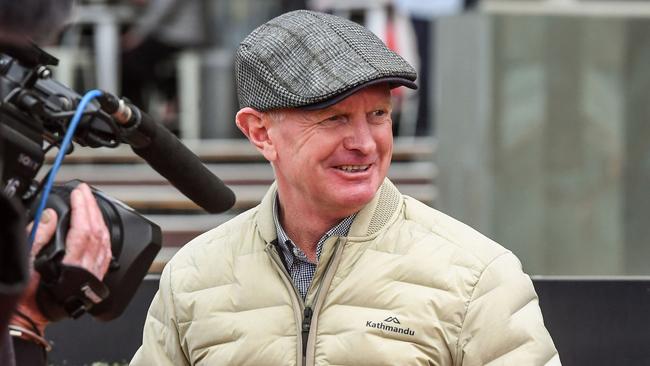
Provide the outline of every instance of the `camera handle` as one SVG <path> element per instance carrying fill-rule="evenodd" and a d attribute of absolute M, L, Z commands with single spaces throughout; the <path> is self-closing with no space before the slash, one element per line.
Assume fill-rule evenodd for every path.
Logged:
<path fill-rule="evenodd" d="M 54 209 L 57 213 L 58 220 L 54 236 L 37 255 L 34 264 L 35 269 L 41 274 L 41 279 L 37 293 L 37 302 L 42 313 L 49 319 L 53 321 L 67 317 L 78 318 L 95 305 L 100 303 L 109 296 L 108 287 L 100 280 L 84 268 L 63 264 L 62 260 L 65 254 L 65 239 L 69 228 L 71 211 L 69 203 L 70 197 L 70 190 L 57 187 L 53 187 L 53 194 L 48 197 L 47 206 Z"/>
<path fill-rule="evenodd" d="M 42 280 L 37 291 L 36 298 L 39 308 L 45 317 L 53 321 L 59 320 L 67 317 L 78 318 L 94 306 L 100 303 L 108 297 L 109 291 L 107 287 L 96 277 L 85 269 L 80 267 L 60 263 L 59 276 L 54 279 Z"/>

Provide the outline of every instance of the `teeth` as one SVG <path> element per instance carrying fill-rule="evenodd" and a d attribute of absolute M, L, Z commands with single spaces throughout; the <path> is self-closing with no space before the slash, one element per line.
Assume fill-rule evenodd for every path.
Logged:
<path fill-rule="evenodd" d="M 368 169 L 369 165 L 342 165 L 344 166 L 340 166 L 337 168 L 346 172 L 355 172 L 364 171 Z"/>

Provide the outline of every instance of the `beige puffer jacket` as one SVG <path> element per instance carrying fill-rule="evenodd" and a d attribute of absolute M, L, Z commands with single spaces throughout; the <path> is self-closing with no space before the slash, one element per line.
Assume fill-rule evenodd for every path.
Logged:
<path fill-rule="evenodd" d="M 326 240 L 310 291 L 304 304 L 297 294 L 275 248 L 276 232 L 272 216 L 273 186 L 259 206 L 200 236 L 181 249 L 165 268 L 161 278 L 160 287 L 147 316 L 142 345 L 132 360 L 132 365 L 505 365 L 559 365 L 560 361 L 550 336 L 544 326 L 537 298 L 531 282 L 512 253 L 463 224 L 400 193 L 387 179 L 375 198 L 356 217 L 347 237 L 334 237 Z"/>

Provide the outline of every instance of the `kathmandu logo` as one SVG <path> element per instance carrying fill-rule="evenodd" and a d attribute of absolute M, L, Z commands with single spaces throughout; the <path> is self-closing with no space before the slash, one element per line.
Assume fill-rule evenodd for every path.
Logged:
<path fill-rule="evenodd" d="M 377 322 L 369 321 L 366 322 L 366 327 L 371 328 L 407 335 L 414 336 L 416 332 L 409 328 L 405 328 L 396 326 L 394 325 L 401 325 L 401 323 L 397 317 L 390 316 L 381 322 Z M 391 322 L 393 324 L 387 324 Z"/>
<path fill-rule="evenodd" d="M 386 322 L 391 322 L 397 324 L 401 324 L 399 320 L 397 319 L 399 318 L 393 317 L 389 317 L 383 321 Z"/>

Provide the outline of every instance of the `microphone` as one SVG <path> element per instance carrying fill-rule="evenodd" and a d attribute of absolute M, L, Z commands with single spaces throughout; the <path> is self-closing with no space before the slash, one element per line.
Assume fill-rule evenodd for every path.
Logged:
<path fill-rule="evenodd" d="M 153 121 L 151 117 L 132 104 L 124 101 L 109 93 L 103 92 L 98 99 L 103 110 L 112 115 L 115 121 L 122 125 L 120 131 L 122 140 L 130 145 L 133 151 L 142 158 L 155 170 L 164 177 L 183 194 L 206 211 L 210 213 L 219 213 L 229 209 L 235 204 L 235 195 L 222 181 L 208 170 L 194 153 L 190 150 L 174 135 L 165 128 Z"/>

